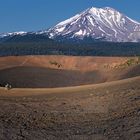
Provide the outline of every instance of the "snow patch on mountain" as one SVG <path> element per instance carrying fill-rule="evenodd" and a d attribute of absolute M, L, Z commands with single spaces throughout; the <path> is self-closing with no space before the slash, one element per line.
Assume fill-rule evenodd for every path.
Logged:
<path fill-rule="evenodd" d="M 26 35 L 27 33 L 28 32 L 20 31 L 19 32 L 15 32 L 7 33 L 2 33 L 0 34 L 0 38 L 8 37 L 9 36 L 22 35 Z"/>

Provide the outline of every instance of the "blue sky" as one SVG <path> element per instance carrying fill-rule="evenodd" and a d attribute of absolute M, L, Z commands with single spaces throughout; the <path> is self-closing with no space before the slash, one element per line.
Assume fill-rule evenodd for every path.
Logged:
<path fill-rule="evenodd" d="M 116 9 L 130 17 L 138 21 L 140 21 L 140 0 L 0 0 L 0 33 L 4 32 L 23 31 L 36 31 L 42 29 L 46 29 L 53 26 L 61 21 L 62 21 L 90 7 L 105 7 L 107 6 L 112 7 Z"/>

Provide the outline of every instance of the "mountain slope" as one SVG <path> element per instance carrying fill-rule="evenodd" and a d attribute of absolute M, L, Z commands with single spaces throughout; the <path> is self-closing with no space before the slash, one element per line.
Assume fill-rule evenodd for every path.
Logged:
<path fill-rule="evenodd" d="M 0 34 L 0 38 L 8 37 L 8 36 L 21 35 L 26 35 L 27 33 L 28 32 L 21 31 L 20 32 L 16 32 L 8 33 L 2 33 Z"/>
<path fill-rule="evenodd" d="M 52 39 L 59 40 L 68 40 L 77 41 L 86 40 L 87 43 L 91 40 L 96 41 L 125 42 L 140 42 L 140 23 L 137 22 L 128 17 L 114 9 L 109 7 L 102 8 L 98 8 L 92 7 L 64 21 L 49 29 L 39 31 L 35 32 L 25 32 L 21 31 L 21 32 L 6 33 L 0 34 L 0 42 L 6 42 L 17 41 L 19 40 L 24 43 L 25 39 L 32 42 L 32 38 L 37 40 L 42 41 L 42 37 L 43 37 L 43 41 L 47 39 L 48 37 Z M 29 40 L 27 39 L 30 38 Z"/>
<path fill-rule="evenodd" d="M 51 38 L 58 39 L 56 38 L 75 39 L 83 39 L 86 37 L 90 37 L 96 40 L 110 41 L 117 42 L 135 42 L 139 41 L 140 37 L 140 23 L 137 22 L 133 20 L 121 13 L 112 8 L 108 7 L 102 8 L 96 8 L 92 7 L 69 19 L 62 22 L 58 24 L 54 27 L 50 29 L 49 28 L 48 34 L 50 37 Z"/>

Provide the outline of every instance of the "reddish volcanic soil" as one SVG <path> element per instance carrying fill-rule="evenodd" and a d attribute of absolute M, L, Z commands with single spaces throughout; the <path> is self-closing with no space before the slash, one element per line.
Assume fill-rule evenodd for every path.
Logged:
<path fill-rule="evenodd" d="M 0 139 L 3 140 L 70 140 L 108 140 L 139 140 L 140 136 L 140 77 L 136 77 L 134 78 L 112 82 L 95 85 L 90 85 L 84 86 L 63 88 L 43 89 L 28 89 L 24 88 L 20 89 L 15 89 L 7 90 L 3 88 L 0 88 Z"/>
<path fill-rule="evenodd" d="M 65 56 L 24 56 L 20 57 L 4 57 L 0 58 L 0 82 L 1 86 L 7 85 L 5 84 L 8 83 L 12 85 L 12 87 L 29 88 L 33 88 L 62 87 L 77 86 L 82 85 L 93 84 L 102 83 L 110 81 L 114 81 L 133 77 L 138 76 L 140 75 L 140 65 L 134 65 L 127 67 L 128 66 L 122 67 L 119 65 L 123 64 L 129 60 L 131 58 L 107 57 L 85 57 Z"/>
<path fill-rule="evenodd" d="M 2 57 L 0 59 L 0 69 L 4 69 L 8 67 L 25 66 L 26 66 L 45 67 L 50 68 L 58 69 L 58 66 L 56 65 L 51 64 L 52 62 L 56 62 L 59 64 L 61 64 L 61 66 L 59 69 L 71 70 L 89 71 L 91 71 L 97 69 L 101 69 L 108 65 L 112 67 L 116 65 L 119 65 L 123 63 L 129 59 L 129 57 L 91 57 L 87 56 L 83 57 L 77 56 L 55 56 L 49 55 L 51 56 L 20 56 Z"/>
<path fill-rule="evenodd" d="M 8 89 L 0 86 L 0 140 L 139 140 L 140 138 L 140 65 L 136 63 L 134 64 L 129 60 L 138 58 L 100 57 L 84 57 L 62 56 L 22 56 L 17 57 L 0 57 L 0 82 L 1 86 L 5 86 L 6 82 L 12 85 L 12 89 Z"/>

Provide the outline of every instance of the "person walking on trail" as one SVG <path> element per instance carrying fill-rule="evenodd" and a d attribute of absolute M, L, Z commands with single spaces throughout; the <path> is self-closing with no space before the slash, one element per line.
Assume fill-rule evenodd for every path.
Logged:
<path fill-rule="evenodd" d="M 13 87 L 11 85 L 7 83 L 5 86 L 6 89 L 9 90 Z"/>

